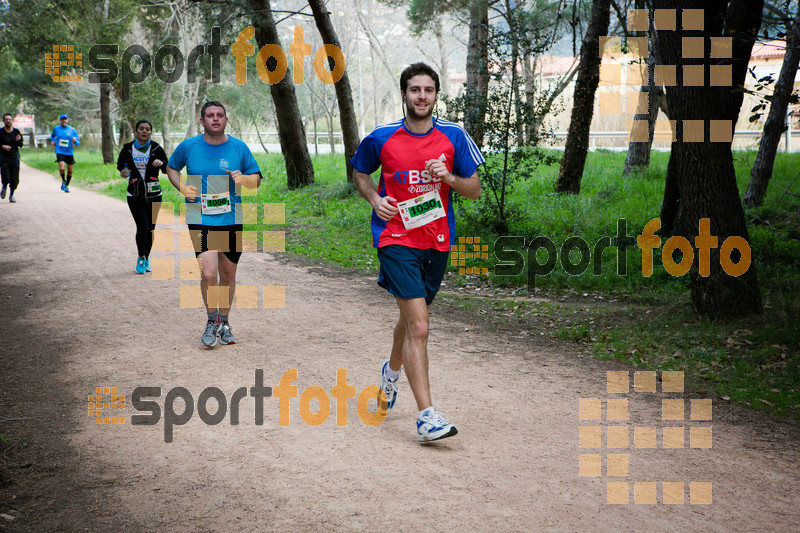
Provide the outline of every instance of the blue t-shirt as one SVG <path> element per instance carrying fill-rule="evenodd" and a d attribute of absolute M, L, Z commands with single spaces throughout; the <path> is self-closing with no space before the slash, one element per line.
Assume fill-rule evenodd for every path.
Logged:
<path fill-rule="evenodd" d="M 211 226 L 222 226 L 242 224 L 242 214 L 240 188 L 225 171 L 239 171 L 243 174 L 257 174 L 260 169 L 250 150 L 244 142 L 229 135 L 227 141 L 221 144 L 213 145 L 206 142 L 202 134 L 179 143 L 169 160 L 168 165 L 179 172 L 186 168 L 187 184 L 197 187 L 198 195 L 193 203 L 187 200 L 187 209 L 186 220 L 188 224 L 199 224 Z M 205 214 L 202 208 L 201 195 L 227 195 L 230 200 L 230 211 L 217 214 Z"/>
<path fill-rule="evenodd" d="M 55 145 L 55 154 L 66 155 L 73 155 L 73 143 L 72 139 L 74 136 L 76 140 L 74 143 L 75 147 L 80 145 L 80 138 L 78 133 L 71 125 L 63 126 L 59 124 L 53 128 L 50 139 Z"/>

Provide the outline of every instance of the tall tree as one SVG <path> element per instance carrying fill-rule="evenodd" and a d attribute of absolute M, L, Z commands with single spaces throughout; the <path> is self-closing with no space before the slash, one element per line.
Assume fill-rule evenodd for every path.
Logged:
<path fill-rule="evenodd" d="M 343 72 L 340 79 L 334 83 L 339 108 L 346 163 L 347 181 L 353 183 L 353 168 L 350 160 L 354 156 L 360 141 L 356 116 L 349 79 L 347 72 L 342 65 Z M 322 0 L 309 0 L 313 15 L 324 44 L 336 46 L 341 52 L 342 48 L 330 18 L 330 15 Z M 339 67 L 333 58 L 329 56 L 329 62 L 332 72 Z"/>
<path fill-rule="evenodd" d="M 484 137 L 484 123 L 486 114 L 489 82 L 488 61 L 488 49 L 487 45 L 489 34 L 488 0 L 469 0 L 469 34 L 466 64 L 466 79 L 465 90 L 469 99 L 473 104 L 473 109 L 464 116 L 464 127 L 480 149 L 483 145 Z"/>
<path fill-rule="evenodd" d="M 111 83 L 100 83 L 99 89 L 100 91 L 100 96 L 99 100 L 100 108 L 101 138 L 101 151 L 104 164 L 114 163 L 114 147 L 113 128 L 111 118 Z"/>
<path fill-rule="evenodd" d="M 750 240 L 737 188 L 731 148 L 733 133 L 743 99 L 743 87 L 752 48 L 761 23 L 763 0 L 717 0 L 705 3 L 700 11 L 695 0 L 654 0 L 655 9 L 675 10 L 681 21 L 676 30 L 658 31 L 659 56 L 665 65 L 676 65 L 677 85 L 665 87 L 671 118 L 678 122 L 677 141 L 673 142 L 667 171 L 664 203 L 675 214 L 674 221 L 663 221 L 665 230 L 687 238 L 693 246 L 693 261 L 689 272 L 692 305 L 699 314 L 711 317 L 744 316 L 761 312 L 761 302 L 755 269 L 750 263 L 750 248 L 739 254 L 729 252 L 725 258 L 719 249 L 727 239 L 734 236 Z M 730 276 L 722 267 L 721 259 L 730 265 L 738 259 L 751 266 L 745 272 Z M 709 219 L 711 235 L 716 236 L 716 242 L 697 240 L 702 219 Z M 684 54 L 684 44 L 696 51 Z M 705 52 L 697 53 L 701 41 Z"/>
<path fill-rule="evenodd" d="M 100 108 L 101 136 L 101 151 L 104 164 L 109 164 L 115 162 L 113 131 L 111 116 L 111 108 L 110 104 L 111 96 L 111 84 L 107 82 L 100 83 L 100 96 L 99 100 Z M 102 22 L 99 26 L 98 37 L 104 38 L 109 37 L 111 32 L 108 26 L 110 5 L 110 0 L 103 0 L 100 14 Z M 105 40 L 99 40 L 98 42 L 105 42 Z"/>
<path fill-rule="evenodd" d="M 633 170 L 647 168 L 650 162 L 650 155 L 655 132 L 655 123 L 664 94 L 662 87 L 655 84 L 655 66 L 658 62 L 657 58 L 658 48 L 656 42 L 657 37 L 653 24 L 653 17 L 648 17 L 648 30 L 635 32 L 637 37 L 648 36 L 649 54 L 646 63 L 646 83 L 640 87 L 640 93 L 647 95 L 639 99 L 633 121 L 647 121 L 647 127 L 648 137 L 647 141 L 641 141 L 634 137 L 629 143 L 622 175 L 625 176 Z M 645 4 L 644 0 L 636 0 L 636 9 L 645 9 Z"/>
<path fill-rule="evenodd" d="M 780 138 L 785 126 L 785 120 L 787 108 L 792 96 L 794 82 L 800 62 L 800 5 L 786 40 L 786 50 L 781 70 L 770 101 L 770 110 L 764 128 L 757 156 L 751 171 L 750 181 L 743 200 L 745 206 L 750 207 L 761 205 L 765 196 L 769 180 L 773 170 L 774 162 Z"/>
<path fill-rule="evenodd" d="M 555 191 L 578 194 L 586 159 L 589 142 L 589 131 L 592 120 L 595 95 L 599 80 L 599 70 L 601 59 L 599 40 L 608 30 L 610 15 L 610 0 L 594 0 L 589 24 L 581 46 L 580 60 L 577 79 L 573 99 L 573 106 L 564 153 L 561 162 Z"/>
<path fill-rule="evenodd" d="M 275 106 L 280 144 L 286 167 L 288 187 L 292 189 L 312 184 L 314 180 L 314 171 L 307 144 L 305 130 L 296 97 L 291 71 L 287 65 L 285 74 L 279 82 L 270 84 L 270 92 Z M 254 12 L 253 22 L 256 40 L 260 48 L 268 44 L 281 46 L 270 0 L 247 0 Z M 277 68 L 273 62 L 266 60 L 266 68 L 271 72 Z"/>
<path fill-rule="evenodd" d="M 445 13 L 453 13 L 460 17 L 468 14 L 469 30 L 467 48 L 465 94 L 472 105 L 464 114 L 464 127 L 478 146 L 482 147 L 484 140 L 484 122 L 486 117 L 490 75 L 488 66 L 489 58 L 488 44 L 490 31 L 489 18 L 489 6 L 500 2 L 495 0 L 384 0 L 384 2 L 393 5 L 408 5 L 407 17 L 412 25 L 412 31 L 419 33 L 428 30 L 435 30 L 435 21 Z"/>

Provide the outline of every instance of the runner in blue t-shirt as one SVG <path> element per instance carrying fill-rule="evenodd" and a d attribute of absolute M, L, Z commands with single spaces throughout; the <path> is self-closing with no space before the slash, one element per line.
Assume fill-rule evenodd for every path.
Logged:
<path fill-rule="evenodd" d="M 217 343 L 234 344 L 236 340 L 231 331 L 228 318 L 235 291 L 235 275 L 242 248 L 242 210 L 240 186 L 255 190 L 260 184 L 262 177 L 258 164 L 246 144 L 240 140 L 225 134 L 227 118 L 224 106 L 215 100 L 203 104 L 200 118 L 205 133 L 181 142 L 170 157 L 167 167 L 167 174 L 173 186 L 177 188 L 185 198 L 187 206 L 186 220 L 201 270 L 201 290 L 209 319 L 200 342 L 207 347 L 214 347 Z M 208 287 L 228 287 L 228 301 L 208 301 Z M 187 182 L 181 183 L 181 169 L 187 168 Z"/>
<path fill-rule="evenodd" d="M 70 193 L 68 186 L 72 178 L 73 167 L 74 163 L 73 146 L 80 146 L 80 138 L 78 133 L 73 127 L 68 125 L 68 116 L 62 113 L 59 118 L 60 125 L 54 127 L 50 138 L 51 144 L 55 146 L 56 161 L 59 167 L 59 171 L 62 181 L 61 190 L 67 193 Z M 67 168 L 66 178 L 65 176 L 65 163 Z"/>

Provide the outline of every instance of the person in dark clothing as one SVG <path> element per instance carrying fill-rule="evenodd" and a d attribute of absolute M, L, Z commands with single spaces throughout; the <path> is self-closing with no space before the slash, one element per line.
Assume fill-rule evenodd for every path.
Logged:
<path fill-rule="evenodd" d="M 153 242 L 154 218 L 154 204 L 161 203 L 161 188 L 158 175 L 160 171 L 165 172 L 165 166 L 168 158 L 164 150 L 158 143 L 150 140 L 152 125 L 148 120 L 139 120 L 135 128 L 135 139 L 123 145 L 117 161 L 117 167 L 122 177 L 128 180 L 127 203 L 136 224 L 136 241 L 138 252 L 136 272 L 140 274 L 151 271 L 149 257 Z"/>
<path fill-rule="evenodd" d="M 13 127 L 13 118 L 11 114 L 7 113 L 3 115 L 4 128 L 0 129 L 0 173 L 2 176 L 2 188 L 0 191 L 0 199 L 5 199 L 7 191 L 9 191 L 9 201 L 14 204 L 16 200 L 14 193 L 19 184 L 20 159 L 19 148 L 23 146 L 23 139 L 19 130 Z"/>

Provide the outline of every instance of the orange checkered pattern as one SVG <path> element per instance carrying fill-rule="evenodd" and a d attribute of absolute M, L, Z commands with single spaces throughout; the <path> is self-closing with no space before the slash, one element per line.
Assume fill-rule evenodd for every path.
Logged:
<path fill-rule="evenodd" d="M 81 82 L 84 78 L 79 75 L 68 75 L 61 72 L 65 67 L 74 69 L 82 66 L 82 53 L 74 51 L 74 45 L 53 45 L 52 52 L 45 53 L 45 74 L 51 76 L 54 82 Z"/>
<path fill-rule="evenodd" d="M 117 387 L 96 387 L 95 394 L 88 394 L 88 416 L 93 418 L 96 424 L 125 424 L 125 416 L 108 416 L 110 410 L 125 410 L 125 395 L 117 393 Z M 113 413 L 117 415 L 120 413 Z"/>
<path fill-rule="evenodd" d="M 698 424 L 686 425 L 686 399 L 674 395 L 684 393 L 684 373 L 680 371 L 666 371 L 661 374 L 662 411 L 660 424 L 629 426 L 629 397 L 621 397 L 630 393 L 630 371 L 608 371 L 606 377 L 607 398 L 580 398 L 578 442 L 580 451 L 596 449 L 601 453 L 579 453 L 578 476 L 611 478 L 606 483 L 606 504 L 623 504 L 631 503 L 630 493 L 633 488 L 633 504 L 684 504 L 687 484 L 690 504 L 712 504 L 712 481 L 631 481 L 632 476 L 629 470 L 630 449 L 659 449 L 670 450 L 688 448 L 698 450 L 712 448 L 712 405 L 712 399 L 689 399 L 689 420 Z M 634 371 L 633 394 L 658 394 L 658 377 L 655 371 Z M 603 420 L 611 423 L 598 425 Z"/>
<path fill-rule="evenodd" d="M 194 253 L 196 244 L 186 226 L 186 204 L 180 204 L 180 217 L 176 220 L 174 215 L 175 203 L 162 203 L 153 205 L 155 225 L 151 262 L 153 280 L 176 280 L 176 266 L 179 280 L 192 283 L 179 286 L 179 304 L 181 308 L 203 308 L 203 302 L 200 284 L 201 273 L 199 264 Z M 233 308 L 268 309 L 285 308 L 285 286 L 237 285 Z M 241 252 L 281 253 L 285 251 L 285 230 L 269 230 L 263 231 L 243 230 L 241 242 Z M 285 203 L 242 203 L 242 224 L 285 225 Z M 209 287 L 208 300 L 210 305 L 225 308 L 230 306 L 227 287 Z M 227 233 L 216 234 L 212 230 L 209 234 L 209 247 L 227 252 L 228 242 Z M 253 196 L 255 192 L 242 187 L 241 196 Z M 163 229 L 174 224 L 174 229 Z"/>
<path fill-rule="evenodd" d="M 473 274 L 488 275 L 489 268 L 467 267 L 466 264 L 467 260 L 476 259 L 488 259 L 488 254 L 489 248 L 487 244 L 481 244 L 481 237 L 460 237 L 457 244 L 451 246 L 451 267 L 458 267 L 458 274 Z"/>
<path fill-rule="evenodd" d="M 627 63 L 616 62 L 622 45 L 620 37 L 604 36 L 600 38 L 600 55 L 605 61 L 601 64 L 598 97 L 599 115 L 628 115 L 627 126 L 628 142 L 649 142 L 649 125 L 647 120 L 634 120 L 634 114 L 648 114 L 650 104 L 647 93 L 638 91 L 640 87 L 648 84 L 650 73 L 645 62 L 649 54 L 647 37 L 628 37 L 627 42 L 628 48 Z M 732 58 L 732 37 L 708 37 L 688 35 L 682 38 L 682 57 L 687 58 L 703 58 L 708 50 L 710 58 L 717 59 L 721 64 L 710 65 L 707 74 L 703 65 L 683 65 L 682 70 L 682 86 L 732 86 L 732 64 L 724 64 L 724 60 Z M 678 31 L 679 18 L 681 31 L 702 31 L 704 27 L 704 9 L 684 9 L 679 12 L 674 9 L 629 9 L 627 13 L 628 30 L 633 31 L 648 31 L 651 16 L 656 31 Z M 705 139 L 705 120 L 685 120 L 678 124 L 675 120 L 659 120 L 654 124 L 654 141 L 675 142 L 677 138 L 677 127 L 681 128 L 683 142 L 731 142 L 733 138 L 733 124 L 731 120 L 710 120 L 708 126 L 709 137 Z M 654 82 L 656 86 L 677 86 L 677 65 L 656 65 L 653 70 Z"/>

